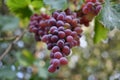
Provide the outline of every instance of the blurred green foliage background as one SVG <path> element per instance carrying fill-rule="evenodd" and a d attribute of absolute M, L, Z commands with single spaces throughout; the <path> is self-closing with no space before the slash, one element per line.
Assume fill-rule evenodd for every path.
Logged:
<path fill-rule="evenodd" d="M 34 40 L 34 36 L 31 32 L 30 34 L 28 30 L 29 19 L 32 14 L 44 12 L 45 13 L 50 14 L 55 10 L 64 9 L 69 6 L 71 9 L 76 10 L 80 7 L 84 0 L 0 0 L 0 80 L 120 80 L 120 32 L 117 28 L 108 31 L 108 30 L 98 27 L 103 25 L 97 23 L 91 22 L 89 27 L 84 27 L 84 32 L 82 38 L 80 39 L 81 43 L 79 47 L 76 47 L 72 49 L 72 54 L 66 58 L 70 59 L 69 60 L 69 64 L 66 66 L 61 67 L 61 69 L 55 73 L 48 73 L 47 68 L 48 68 L 50 59 L 49 56 L 50 51 L 47 50 L 46 45 L 45 43 L 41 42 L 37 42 Z M 119 5 L 115 6 L 114 6 L 117 10 L 119 12 L 118 6 L 119 8 L 120 6 Z M 113 3 L 118 3 L 117 0 Z M 114 15 L 112 15 L 113 17 L 112 18 L 114 19 Z M 120 18 L 116 18 L 119 19 L 120 21 Z M 106 21 L 109 22 L 110 20 Z M 107 22 L 106 25 L 108 24 Z"/>

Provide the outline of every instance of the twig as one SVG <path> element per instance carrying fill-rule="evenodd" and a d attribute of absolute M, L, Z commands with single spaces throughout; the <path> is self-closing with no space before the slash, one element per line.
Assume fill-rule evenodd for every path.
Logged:
<path fill-rule="evenodd" d="M 23 31 L 23 33 L 21 35 L 17 36 L 15 40 L 10 44 L 9 45 L 8 47 L 3 53 L 0 57 L 0 61 L 4 58 L 5 54 L 6 56 L 8 52 L 9 54 L 9 52 L 12 48 L 15 43 L 21 39 L 26 31 L 27 30 Z"/>

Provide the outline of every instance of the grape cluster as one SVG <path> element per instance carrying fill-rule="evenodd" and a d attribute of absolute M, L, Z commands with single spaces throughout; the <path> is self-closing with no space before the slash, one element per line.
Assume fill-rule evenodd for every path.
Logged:
<path fill-rule="evenodd" d="M 56 11 L 50 16 L 49 16 L 45 14 L 38 15 L 36 14 L 32 16 L 30 21 L 29 28 L 30 32 L 36 33 L 35 34 L 35 36 L 36 40 L 45 42 L 47 45 L 48 50 L 51 50 L 50 57 L 51 58 L 50 65 L 48 69 L 48 71 L 52 73 L 56 71 L 61 65 L 65 65 L 69 62 L 68 61 L 66 57 L 67 56 L 71 53 L 71 50 L 70 49 L 75 46 L 78 46 L 80 44 L 79 39 L 81 36 L 82 31 L 79 19 L 77 17 L 76 13 L 70 11 L 70 9 L 66 9 L 65 11 Z"/>
<path fill-rule="evenodd" d="M 89 26 L 89 22 L 97 15 L 98 15 L 98 14 L 100 11 L 102 7 L 102 4 L 100 4 L 104 1 L 102 0 L 85 0 L 85 4 L 82 5 L 81 10 L 81 14 L 84 16 L 80 16 L 80 23 L 86 25 L 84 26 Z"/>
<path fill-rule="evenodd" d="M 86 3 L 83 5 L 82 10 L 84 14 L 93 14 L 97 15 L 101 9 L 102 7 L 101 3 L 97 0 L 86 0 Z"/>
<path fill-rule="evenodd" d="M 48 19 L 50 19 L 50 16 L 46 15 L 48 14 L 44 14 L 38 15 L 39 14 L 35 14 L 31 16 L 29 26 L 29 31 L 34 33 L 35 35 L 36 42 L 37 41 L 41 41 L 41 37 L 42 37 L 47 34 L 48 34 L 49 28 L 51 27 L 47 26 L 49 25 L 45 23 L 48 23 Z"/>

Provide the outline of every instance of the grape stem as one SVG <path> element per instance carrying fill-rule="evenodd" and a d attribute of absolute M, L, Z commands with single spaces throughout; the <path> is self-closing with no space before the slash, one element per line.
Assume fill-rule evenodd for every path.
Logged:
<path fill-rule="evenodd" d="M 17 41 L 19 41 L 27 31 L 28 30 L 24 30 L 20 35 L 16 36 L 15 40 L 12 41 L 12 44 L 11 42 L 7 48 L 0 57 L 0 62 L 5 56 L 6 55 L 10 52 L 10 51 L 14 45 L 15 43 L 16 45 Z"/>

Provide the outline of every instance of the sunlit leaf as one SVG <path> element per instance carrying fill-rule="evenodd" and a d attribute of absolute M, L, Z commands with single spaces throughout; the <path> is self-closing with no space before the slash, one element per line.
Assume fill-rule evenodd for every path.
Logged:
<path fill-rule="evenodd" d="M 30 1 L 31 0 L 18 0 L 20 1 L 16 0 L 7 0 L 6 3 L 11 12 L 15 13 L 15 14 L 21 18 L 23 18 L 30 17 L 32 13 L 32 12 L 29 7 Z"/>
<path fill-rule="evenodd" d="M 95 31 L 94 38 L 94 43 L 97 43 L 107 38 L 107 35 L 109 30 L 108 29 L 104 27 L 104 25 L 100 23 L 96 18 L 95 20 L 95 24 L 94 33 Z"/>
<path fill-rule="evenodd" d="M 33 7 L 33 8 L 40 9 L 42 6 L 43 8 L 43 1 L 41 0 L 35 0 L 31 2 L 31 3 Z"/>

